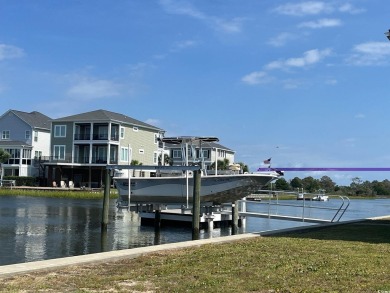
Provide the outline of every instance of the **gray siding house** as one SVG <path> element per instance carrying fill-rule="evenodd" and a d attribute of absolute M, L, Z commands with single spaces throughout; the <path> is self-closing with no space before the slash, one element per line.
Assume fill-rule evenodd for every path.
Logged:
<path fill-rule="evenodd" d="M 164 131 L 159 128 L 132 118 L 125 115 L 104 110 L 97 110 L 52 120 L 51 128 L 51 153 L 44 163 L 45 168 L 47 168 L 49 185 L 53 184 L 80 187 L 101 187 L 104 181 L 104 172 L 107 164 L 116 165 L 128 165 L 133 159 L 144 165 L 158 165 L 159 150 L 158 139 Z"/>
<path fill-rule="evenodd" d="M 11 156 L 9 160 L 2 165 L 4 172 L 3 176 L 30 176 L 43 178 L 45 175 L 39 165 L 39 161 L 42 156 L 48 156 L 50 153 L 50 124 L 51 118 L 45 115 L 35 111 L 29 113 L 15 110 L 9 110 L 0 116 L 0 148 L 8 152 Z"/>
<path fill-rule="evenodd" d="M 203 154 L 200 153 L 200 147 L 189 148 L 188 153 L 189 157 L 189 161 L 191 161 L 191 158 L 195 158 L 197 160 L 202 157 L 204 161 L 206 169 L 208 173 L 212 173 L 216 171 L 211 171 L 211 165 L 214 165 L 216 161 L 223 161 L 227 160 L 230 165 L 234 163 L 235 157 L 235 151 L 228 148 L 220 144 L 213 142 L 203 142 L 202 147 Z M 168 154 L 172 161 L 173 165 L 181 165 L 184 160 L 185 154 L 185 150 L 178 145 L 172 144 L 165 144 L 165 153 Z"/>

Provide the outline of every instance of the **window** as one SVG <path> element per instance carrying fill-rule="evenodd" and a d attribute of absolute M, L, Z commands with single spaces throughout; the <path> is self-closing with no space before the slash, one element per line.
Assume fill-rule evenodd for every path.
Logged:
<path fill-rule="evenodd" d="M 10 157 L 8 161 L 8 164 L 19 164 L 20 162 L 20 149 L 6 149 L 4 150 L 10 154 Z"/>
<path fill-rule="evenodd" d="M 55 125 L 54 133 L 54 137 L 66 137 L 66 125 Z"/>
<path fill-rule="evenodd" d="M 35 156 L 34 154 L 35 159 L 39 159 L 42 155 L 42 151 L 35 151 Z"/>
<path fill-rule="evenodd" d="M 31 149 L 23 149 L 22 154 L 22 158 L 31 158 Z"/>
<path fill-rule="evenodd" d="M 181 150 L 173 150 L 172 153 L 172 157 L 175 158 L 181 158 Z"/>
<path fill-rule="evenodd" d="M 153 164 L 158 164 L 158 152 L 155 151 L 153 154 Z"/>
<path fill-rule="evenodd" d="M 27 165 L 31 165 L 31 149 L 23 149 L 22 152 L 22 164 Z"/>
<path fill-rule="evenodd" d="M 54 159 L 63 160 L 65 160 L 65 145 L 54 145 Z"/>
<path fill-rule="evenodd" d="M 218 149 L 218 157 L 222 158 L 226 158 L 226 152 L 227 151 L 223 150 Z"/>
<path fill-rule="evenodd" d="M 9 139 L 10 137 L 10 131 L 8 130 L 3 130 L 2 133 L 2 139 Z"/>
<path fill-rule="evenodd" d="M 139 149 L 139 154 L 144 154 L 144 149 Z"/>
<path fill-rule="evenodd" d="M 157 144 L 158 144 L 158 140 L 159 136 L 156 132 L 154 135 L 154 143 Z"/>
<path fill-rule="evenodd" d="M 125 128 L 124 127 L 120 127 L 120 138 L 123 139 L 124 139 L 125 135 Z"/>
<path fill-rule="evenodd" d="M 138 132 L 139 128 L 138 130 L 138 127 L 134 126 L 133 129 L 134 132 Z"/>
<path fill-rule="evenodd" d="M 209 156 L 209 150 L 202 150 L 202 152 L 198 151 L 199 154 L 198 155 L 199 158 L 203 157 L 205 159 L 211 158 Z"/>
<path fill-rule="evenodd" d="M 27 139 L 27 140 L 31 138 L 31 132 L 28 130 L 26 130 L 25 133 L 25 139 Z"/>
<path fill-rule="evenodd" d="M 34 142 L 38 142 L 38 131 L 34 131 Z"/>
<path fill-rule="evenodd" d="M 120 161 L 124 162 L 128 162 L 129 159 L 128 158 L 129 151 L 127 147 L 121 147 L 120 160 Z"/>
<path fill-rule="evenodd" d="M 106 126 L 102 126 L 98 127 L 98 139 L 100 139 L 104 140 L 108 139 L 108 126 L 104 125 Z"/>

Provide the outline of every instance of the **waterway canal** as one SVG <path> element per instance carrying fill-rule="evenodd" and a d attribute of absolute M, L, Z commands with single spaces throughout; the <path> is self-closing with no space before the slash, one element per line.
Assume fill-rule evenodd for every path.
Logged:
<path fill-rule="evenodd" d="M 19 263 L 101 252 L 191 240 L 192 236 L 191 227 L 163 227 L 157 235 L 153 226 L 141 226 L 138 220 L 133 217 L 126 211 L 118 212 L 113 199 L 110 203 L 109 222 L 106 236 L 102 237 L 101 224 L 102 200 L 94 200 L 45 198 L 21 196 L 0 196 L 0 265 Z M 381 216 L 390 214 L 390 199 L 377 199 L 375 200 L 352 200 L 349 208 L 341 220 L 347 220 Z M 245 229 L 241 229 L 240 233 L 265 231 L 305 225 L 307 223 L 253 218 L 248 218 Z M 231 228 L 219 228 L 209 232 L 201 230 L 200 238 L 222 237 L 231 234 Z M 254 211 L 258 209 L 258 204 L 247 204 L 248 211 Z"/>

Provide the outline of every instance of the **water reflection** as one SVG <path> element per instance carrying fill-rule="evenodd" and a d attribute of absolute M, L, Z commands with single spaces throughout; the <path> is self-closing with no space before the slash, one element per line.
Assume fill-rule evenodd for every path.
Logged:
<path fill-rule="evenodd" d="M 0 265 L 19 263 L 100 252 L 192 240 L 192 228 L 177 226 L 162 227 L 159 232 L 155 233 L 154 226 L 140 226 L 140 219 L 137 214 L 116 210 L 114 201 L 110 202 L 108 229 L 102 233 L 101 224 L 102 200 L 40 198 L 20 196 L 0 196 Z M 378 216 L 390 214 L 390 200 L 361 200 L 353 201 L 348 212 L 343 216 L 344 220 Z M 240 228 L 239 233 L 255 232 L 286 228 L 295 226 L 308 225 L 304 223 L 252 218 L 247 218 L 245 228 Z M 211 231 L 200 230 L 200 239 L 218 237 L 230 235 L 232 230 L 228 227 L 215 229 Z M 255 204 L 247 204 L 248 211 L 259 209 Z"/>

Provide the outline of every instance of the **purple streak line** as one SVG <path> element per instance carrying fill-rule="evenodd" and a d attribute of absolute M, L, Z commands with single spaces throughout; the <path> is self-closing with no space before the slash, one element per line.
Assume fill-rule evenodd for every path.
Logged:
<path fill-rule="evenodd" d="M 268 171 L 272 170 L 287 171 L 390 171 L 390 168 L 342 168 L 288 168 L 279 167 L 275 168 L 258 168 L 257 171 Z"/>

